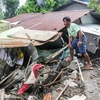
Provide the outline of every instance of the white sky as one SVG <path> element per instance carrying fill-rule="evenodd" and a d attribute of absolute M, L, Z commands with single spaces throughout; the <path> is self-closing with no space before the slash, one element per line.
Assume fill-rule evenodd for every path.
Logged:
<path fill-rule="evenodd" d="M 20 2 L 19 6 L 21 6 L 25 4 L 26 0 L 19 0 Z"/>

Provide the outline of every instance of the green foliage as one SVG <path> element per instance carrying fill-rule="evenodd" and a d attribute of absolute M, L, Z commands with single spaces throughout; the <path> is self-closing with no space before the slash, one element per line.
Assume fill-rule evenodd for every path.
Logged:
<path fill-rule="evenodd" d="M 46 11 L 52 11 L 54 6 L 55 6 L 56 2 L 55 0 L 45 0 L 46 4 L 46 5 L 45 9 L 46 7 Z"/>
<path fill-rule="evenodd" d="M 53 8 L 55 4 L 55 0 L 44 0 L 46 1 L 46 5 L 45 8 L 43 8 L 39 7 L 36 1 L 37 0 L 27 0 L 25 6 L 20 7 L 18 10 L 18 14 L 24 13 L 28 13 L 35 12 L 33 13 L 40 12 L 44 13 L 44 12 L 53 10 Z"/>
<path fill-rule="evenodd" d="M 69 1 L 71 0 L 55 0 L 56 2 L 54 8 L 55 9 L 63 5 L 64 4 L 65 4 Z"/>
<path fill-rule="evenodd" d="M 100 0 L 90 0 L 89 7 L 99 12 L 100 14 Z"/>
<path fill-rule="evenodd" d="M 23 13 L 27 13 L 27 9 L 26 6 L 21 6 L 18 10 L 17 14 L 18 13 L 19 14 Z"/>
<path fill-rule="evenodd" d="M 4 1 L 5 8 L 6 10 L 4 16 L 5 14 L 5 18 L 9 18 L 13 17 L 17 14 L 17 10 L 19 5 L 19 0 L 4 0 L 3 3 Z"/>
<path fill-rule="evenodd" d="M 18 10 L 18 14 L 27 13 L 35 12 L 33 13 L 40 12 L 44 13 L 50 11 L 51 11 L 60 6 L 64 4 L 66 4 L 67 1 L 70 1 L 68 0 L 45 0 L 46 4 L 44 8 L 39 7 L 36 1 L 37 0 L 27 0 L 25 6 L 20 7 Z"/>

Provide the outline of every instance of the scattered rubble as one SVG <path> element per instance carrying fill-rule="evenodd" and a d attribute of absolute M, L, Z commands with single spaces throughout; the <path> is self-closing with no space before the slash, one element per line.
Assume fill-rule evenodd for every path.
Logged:
<path fill-rule="evenodd" d="M 47 62 L 42 65 L 43 64 L 38 64 L 39 61 L 38 60 L 34 61 L 36 60 L 31 61 L 32 57 L 29 56 L 29 58 L 27 62 L 26 67 L 22 65 L 23 66 L 16 64 L 15 69 L 10 70 L 8 70 L 8 72 L 11 70 L 11 72 L 7 74 L 4 78 L 1 78 L 0 84 L 2 89 L 3 87 L 5 91 L 5 100 L 11 100 L 15 99 L 17 100 L 21 100 L 21 98 L 31 100 L 31 99 L 40 100 L 44 98 L 44 100 L 46 100 L 46 98 L 55 99 L 57 100 L 62 98 L 64 99 L 72 97 L 75 95 L 82 94 L 84 93 L 84 88 L 79 86 L 78 80 L 77 80 L 79 77 L 78 67 L 76 63 L 74 66 L 77 66 L 74 68 L 77 68 L 76 70 L 69 66 L 74 65 L 72 64 L 77 62 L 74 62 L 78 59 L 76 59 L 68 66 L 64 67 L 59 63 L 56 67 L 57 62 L 49 62 L 57 58 L 61 53 L 62 48 L 61 50 L 58 51 L 51 56 L 49 56 L 53 58 L 52 59 L 51 58 L 47 64 Z M 36 59 L 38 57 L 36 53 L 37 53 L 36 51 L 35 55 Z M 68 50 L 65 47 L 63 50 L 65 49 Z M 72 79 L 70 82 L 69 84 L 69 81 L 71 79 Z M 62 58 L 61 61 L 59 62 L 62 62 Z M 24 52 L 23 55 L 25 55 Z M 9 65 L 12 66 L 12 64 Z M 22 97 L 20 96 L 23 95 Z M 47 59 L 46 61 L 48 61 Z M 34 54 L 33 55 L 34 57 Z M 82 85 L 82 82 L 81 83 Z M 32 91 L 33 90 L 35 91 Z M 27 96 L 24 96 L 25 95 Z"/>
<path fill-rule="evenodd" d="M 57 63 L 57 62 L 47 62 L 42 65 L 37 63 L 38 62 L 39 62 L 38 60 L 34 62 L 32 62 L 29 60 L 33 58 L 32 57 L 30 58 L 29 56 L 28 64 L 26 65 L 26 69 L 24 66 L 20 66 L 16 65 L 16 69 L 10 69 L 11 71 L 8 75 L 3 78 L 1 77 L 0 85 L 2 93 L 3 93 L 1 98 L 4 98 L 0 100 L 80 100 L 81 97 L 81 100 L 89 100 L 85 98 L 89 97 L 86 95 L 89 94 L 93 93 L 94 89 L 90 87 L 89 86 L 90 83 L 88 83 L 89 80 L 86 81 L 86 78 L 84 82 L 83 82 L 80 75 L 77 63 L 78 59 L 76 58 L 69 64 L 65 68 L 65 65 L 63 68 L 62 64 L 59 64 L 58 69 L 55 68 Z M 92 73 L 89 78 L 90 78 L 90 80 L 97 78 L 99 76 L 95 73 Z M 98 87 L 100 88 L 100 79 L 98 79 L 97 86 Z M 99 69 L 99 63 L 97 59 L 93 60 L 98 62 L 96 64 L 98 65 L 97 69 Z M 3 65 L 4 66 L 6 62 L 2 61 L 2 58 L 1 61 L 1 65 Z M 84 64 L 82 62 L 78 63 L 83 67 Z M 53 60 L 55 59 L 51 59 L 51 61 Z M 82 70 L 82 74 L 84 73 Z M 59 55 L 59 53 L 56 54 Z M 39 68 L 41 69 L 36 69 Z M 98 71 L 100 70 L 95 70 Z M 1 75 L 3 75 L 2 73 Z M 84 83 L 85 81 L 85 85 Z M 86 88 L 88 89 L 85 89 Z"/>
<path fill-rule="evenodd" d="M 84 95 L 78 96 L 80 95 L 75 95 L 75 96 L 67 100 L 86 100 L 86 96 Z"/>
<path fill-rule="evenodd" d="M 37 46 L 34 46 L 34 41 L 30 41 L 32 42 L 27 46 L 19 47 L 0 48 L 0 100 L 96 100 L 100 97 L 99 92 L 100 94 L 100 59 L 99 57 L 94 59 L 92 59 L 94 69 L 90 71 L 91 70 L 85 70 L 87 71 L 82 70 L 85 64 L 83 58 L 76 56 L 75 56 L 73 61 L 68 63 L 67 64 L 65 60 L 69 55 L 69 50 L 67 45 L 62 48 L 58 48 L 54 50 L 47 50 L 41 49 Z M 94 96 L 97 95 L 97 97 Z"/>

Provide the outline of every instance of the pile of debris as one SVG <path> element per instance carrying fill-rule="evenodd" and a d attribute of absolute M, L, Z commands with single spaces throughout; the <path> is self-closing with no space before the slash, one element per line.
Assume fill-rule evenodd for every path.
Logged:
<path fill-rule="evenodd" d="M 82 72 L 82 68 L 85 66 L 85 62 L 82 57 L 77 57 L 75 56 L 73 61 L 68 63 L 66 63 L 64 59 L 68 57 L 69 55 L 69 50 L 67 45 L 62 45 L 62 48 L 58 48 L 58 44 L 52 43 L 50 44 L 52 49 L 49 48 L 48 43 L 49 40 L 44 41 L 40 42 L 45 45 L 36 45 L 34 46 L 36 40 L 34 40 L 30 39 L 29 35 L 26 34 L 28 39 L 32 42 L 27 46 L 25 46 L 26 44 L 22 47 L 22 45 L 21 47 L 17 43 L 15 47 L 10 47 L 11 45 L 6 43 L 5 47 L 1 48 L 0 49 L 0 100 L 87 100 L 85 99 L 89 100 L 88 98 L 90 94 L 88 93 L 94 93 L 87 89 L 87 88 L 89 81 L 83 78 L 85 74 Z M 99 70 L 100 70 L 100 58 L 97 58 L 92 61 L 95 67 L 95 72 Z M 99 87 L 100 79 L 92 73 L 92 77 L 90 74 L 90 79 L 97 79 L 98 78 L 98 89 Z M 54 33 L 53 32 L 54 36 L 50 36 L 53 38 L 47 38 L 49 39 L 56 38 L 55 42 L 56 41 L 61 37 Z M 57 47 L 55 50 L 55 45 L 57 45 Z M 8 36 L 13 36 L 14 38 L 13 34 Z M 99 77 L 99 72 L 97 72 L 97 73 Z M 17 36 L 17 35 L 18 34 L 14 35 Z M 9 46 L 9 48 L 6 47 Z"/>
<path fill-rule="evenodd" d="M 84 91 L 85 90 L 84 81 L 81 70 L 80 68 L 84 66 L 83 63 L 79 63 L 77 58 L 75 56 L 75 59 L 69 64 L 67 64 L 64 60 L 63 61 L 64 57 L 66 50 L 67 52 L 68 46 L 66 46 L 62 48 L 56 52 L 45 58 L 45 62 L 40 62 L 38 58 L 39 58 L 38 52 L 36 48 L 31 43 L 29 46 L 32 50 L 32 46 L 33 46 L 35 54 L 34 54 L 29 57 L 27 56 L 28 57 L 28 61 L 25 61 L 26 59 L 25 57 L 24 59 L 25 51 L 21 48 L 16 48 L 2 49 L 0 50 L 0 54 L 2 54 L 1 58 L 0 63 L 2 70 L 0 70 L 2 74 L 1 75 L 0 80 L 1 78 L 0 84 L 2 96 L 4 96 L 5 100 L 44 100 L 48 100 L 49 98 L 53 100 L 58 100 L 60 97 L 60 100 L 68 99 L 69 100 L 74 100 L 70 98 L 83 98 L 83 100 L 85 100 L 86 97 Z M 24 61 L 27 62 L 27 65 L 23 64 Z M 32 58 L 33 56 L 34 58 L 34 59 Z"/>

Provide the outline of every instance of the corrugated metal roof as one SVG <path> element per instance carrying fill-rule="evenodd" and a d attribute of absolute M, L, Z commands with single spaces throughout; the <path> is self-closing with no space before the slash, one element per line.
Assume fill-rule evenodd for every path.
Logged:
<path fill-rule="evenodd" d="M 62 17 L 69 16 L 71 18 L 72 22 L 86 14 L 92 11 L 88 10 L 75 10 L 73 11 L 66 11 L 52 12 L 44 14 L 23 14 L 10 19 L 8 20 L 11 22 L 20 21 L 22 22 L 18 25 L 16 26 L 22 26 L 27 29 L 46 30 L 51 31 L 55 29 L 57 30 L 55 31 L 58 31 L 64 27 L 62 19 L 64 18 Z"/>
<path fill-rule="evenodd" d="M 38 16 L 38 15 L 42 15 L 38 13 L 26 13 L 19 15 L 9 19 L 6 19 L 11 22 L 11 23 L 17 21 L 24 22 L 28 20 L 32 19 Z"/>

